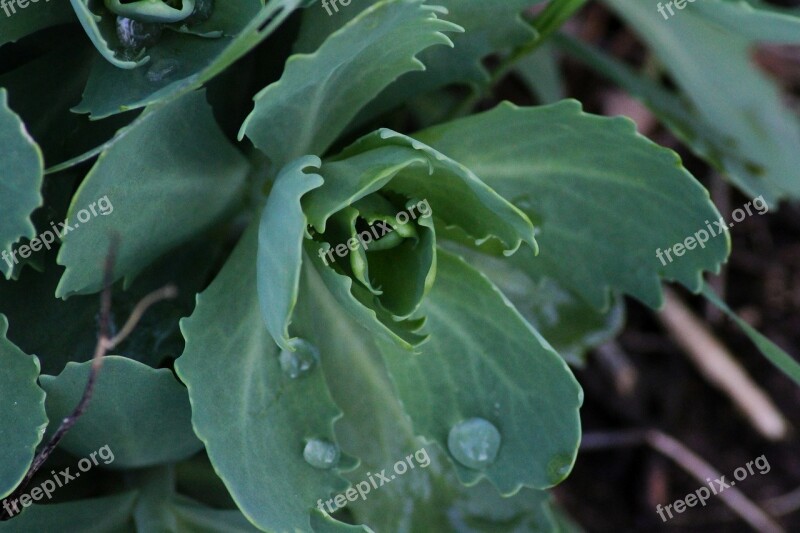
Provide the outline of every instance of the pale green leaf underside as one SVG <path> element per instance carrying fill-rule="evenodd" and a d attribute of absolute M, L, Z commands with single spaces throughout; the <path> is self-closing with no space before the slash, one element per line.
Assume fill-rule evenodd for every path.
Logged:
<path fill-rule="evenodd" d="M 246 233 L 212 285 L 198 297 L 195 312 L 180 324 L 187 342 L 185 352 L 176 362 L 176 370 L 189 389 L 195 431 L 204 443 L 213 465 L 241 510 L 252 522 L 264 530 L 279 532 L 307 531 L 310 527 L 310 513 L 318 499 L 347 488 L 347 482 L 333 470 L 318 470 L 304 461 L 303 454 L 306 439 L 318 438 L 333 442 L 333 420 L 341 414 L 331 399 L 319 368 L 298 379 L 292 379 L 283 373 L 278 362 L 279 350 L 264 326 L 256 291 L 257 225 L 253 225 Z"/>
<path fill-rule="evenodd" d="M 427 200 L 435 218 L 449 227 L 457 227 L 471 237 L 477 245 L 495 237 L 500 241 L 506 255 L 512 255 L 524 242 L 536 249 L 533 227 L 525 214 L 494 191 L 476 175 L 458 161 L 412 138 L 388 129 L 381 129 L 360 139 L 322 166 L 320 173 L 326 181 L 321 187 L 311 192 L 303 201 L 310 223 L 319 231 L 324 231 L 328 218 L 369 193 L 384 190 L 407 197 Z"/>
<path fill-rule="evenodd" d="M 40 150 L 28 133 L 20 118 L 7 106 L 8 92 L 0 87 L 0 147 L 2 147 L 2 165 L 0 165 L 0 239 L 0 252 L 10 252 L 11 246 L 22 237 L 31 238 L 36 236 L 34 225 L 30 219 L 30 215 L 42 202 L 40 191 L 43 180 L 43 158 Z M 13 260 L 10 256 L 0 259 L 0 270 L 7 278 L 11 275 Z"/>
<path fill-rule="evenodd" d="M 784 198 L 800 198 L 800 151 L 784 150 L 785 146 L 800 146 L 800 120 L 783 102 L 778 88 L 757 67 L 752 58 L 752 47 L 758 42 L 800 43 L 800 18 L 762 11 L 758 13 L 745 3 L 710 0 L 688 4 L 667 21 L 655 10 L 655 2 L 632 2 L 625 0 L 606 0 L 642 37 L 651 47 L 693 106 L 692 111 L 702 118 L 704 130 L 709 130 L 717 152 L 709 154 L 712 160 L 719 160 L 722 167 L 745 193 L 754 196 L 763 195 L 770 204 Z"/>
<path fill-rule="evenodd" d="M 318 253 L 323 243 L 306 241 L 308 221 L 301 208 L 300 200 L 303 195 L 322 184 L 322 178 L 317 174 L 303 172 L 307 169 L 319 170 L 321 162 L 316 156 L 305 156 L 284 167 L 271 191 L 269 199 L 263 212 L 259 230 L 257 287 L 260 305 L 265 324 L 275 342 L 283 349 L 294 350 L 293 344 L 294 338 L 289 329 L 298 295 L 301 270 L 303 261 L 314 261 L 329 291 L 338 299 L 344 310 L 356 317 L 362 325 L 375 334 L 385 336 L 408 349 L 425 339 L 412 331 L 413 326 L 394 321 L 385 310 L 368 308 L 355 298 L 352 292 L 353 279 L 337 274 L 332 268 L 321 264 Z"/>
<path fill-rule="evenodd" d="M 566 364 L 542 337 L 526 323 L 505 297 L 481 274 L 455 256 L 439 249 L 439 265 L 436 283 L 423 308 L 427 316 L 431 340 L 420 348 L 421 354 L 412 356 L 386 344 L 380 343 L 391 376 L 417 433 L 434 440 L 446 450 L 449 430 L 463 420 L 477 417 L 490 421 L 499 430 L 502 440 L 497 460 L 482 471 L 471 470 L 457 464 L 458 476 L 470 486 L 485 476 L 505 495 L 515 494 L 521 487 L 545 488 L 555 485 L 567 476 L 576 457 L 580 436 L 580 423 L 578 412 L 584 395 Z M 465 305 L 463 296 L 469 294 L 469 305 Z"/>
<path fill-rule="evenodd" d="M 69 224 L 80 225 L 66 234 L 57 261 L 67 267 L 56 291 L 58 297 L 95 292 L 102 287 L 104 261 L 112 235 L 121 236 L 113 279 L 125 277 L 128 283 L 135 275 L 165 252 L 184 242 L 217 221 L 239 196 L 249 169 L 246 159 L 231 145 L 217 125 L 203 91 L 197 91 L 163 106 L 149 109 L 147 116 L 137 121 L 103 151 L 73 198 L 68 215 Z M 113 207 L 112 213 L 90 217 L 84 225 L 77 220 L 80 210 L 88 210 L 91 204 L 106 196 Z"/>
<path fill-rule="evenodd" d="M 117 68 L 102 57 L 97 57 L 80 104 L 74 110 L 79 113 L 90 113 L 94 120 L 125 111 L 172 99 L 195 89 L 221 72 L 265 39 L 294 11 L 300 0 L 270 0 L 265 7 L 259 0 L 220 1 L 216 0 L 213 17 L 195 29 L 220 30 L 225 34 L 222 38 L 208 39 L 169 31 L 164 33 L 161 41 L 146 51 L 150 59 L 147 65 L 130 70 Z M 169 66 L 167 76 L 154 76 L 149 69 L 163 69 Z"/>
<path fill-rule="evenodd" d="M 301 197 L 310 190 L 318 187 L 324 182 L 318 174 L 308 174 L 303 171 L 307 168 L 319 169 L 321 162 L 318 157 L 308 156 L 299 159 L 284 167 L 271 191 L 260 220 L 257 267 L 257 289 L 261 310 L 267 329 L 277 344 L 283 349 L 290 349 L 291 340 L 289 332 L 291 317 L 297 298 L 303 252 L 303 241 L 307 232 L 307 221 L 300 202 Z"/>
<path fill-rule="evenodd" d="M 116 56 L 115 36 L 115 16 L 107 14 L 103 16 L 94 14 L 89 6 L 90 0 L 70 0 L 72 6 L 78 19 L 87 35 L 103 58 L 118 69 L 133 69 L 146 63 L 150 60 L 149 56 L 141 55 L 134 60 L 122 59 Z"/>
<path fill-rule="evenodd" d="M 328 38 L 314 54 L 293 56 L 288 60 L 282 79 L 262 90 L 255 98 L 255 108 L 241 127 L 240 139 L 246 134 L 280 169 L 289 161 L 306 154 L 322 155 L 360 110 L 384 88 L 404 72 L 424 69 L 423 64 L 414 56 L 420 51 L 437 44 L 453 45 L 444 32 L 460 31 L 460 27 L 438 18 L 439 10 L 415 0 L 384 0 L 364 12 Z"/>
<path fill-rule="evenodd" d="M 7 339 L 8 319 L 0 313 L 0 410 L 3 414 L 3 422 L 0 426 L 0 499 L 11 493 L 25 476 L 34 457 L 35 450 L 40 441 L 48 420 L 45 411 L 44 405 L 45 395 L 36 382 L 39 375 L 39 363 L 35 357 L 26 354 Z"/>
<path fill-rule="evenodd" d="M 108 444 L 115 458 L 106 468 L 140 468 L 185 459 L 201 449 L 203 444 L 195 437 L 191 425 L 191 410 L 185 388 L 177 381 L 168 369 L 155 369 L 131 359 L 117 356 L 107 356 L 93 394 L 91 406 L 61 442 L 60 447 L 79 457 L 84 457 Z M 41 376 L 41 384 L 47 395 L 46 407 L 50 420 L 60 421 L 73 411 L 84 391 L 91 362 L 79 363 L 70 362 L 58 376 Z M 56 429 L 54 425 L 48 429 L 50 433 Z"/>
<path fill-rule="evenodd" d="M 585 114 L 576 101 L 565 101 L 558 104 L 534 108 L 521 108 L 505 103 L 488 112 L 424 131 L 414 136 L 467 166 L 484 182 L 525 212 L 537 226 L 540 254 L 525 266 L 532 278 L 549 277 L 600 309 L 608 304 L 609 290 L 627 293 L 656 308 L 662 301 L 660 278 L 678 281 L 694 291 L 700 290 L 702 270 L 717 271 L 729 252 L 729 235 L 710 238 L 703 248 L 696 248 L 664 266 L 655 253 L 682 242 L 720 217 L 704 189 L 682 166 L 677 155 L 637 134 L 633 122 L 624 118 L 605 118 Z"/>

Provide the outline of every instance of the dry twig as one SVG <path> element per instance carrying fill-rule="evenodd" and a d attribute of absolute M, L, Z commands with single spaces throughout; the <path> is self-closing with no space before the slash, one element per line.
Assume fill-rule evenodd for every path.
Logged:
<path fill-rule="evenodd" d="M 657 429 L 614 432 L 588 433 L 583 436 L 581 450 L 590 450 L 646 444 L 669 458 L 705 486 L 708 479 L 719 479 L 722 475 L 703 459 L 674 438 Z M 766 512 L 748 498 L 737 488 L 730 486 L 716 494 L 728 507 L 759 532 L 780 533 L 784 531 Z"/>
<path fill-rule="evenodd" d="M 111 288 L 113 280 L 113 268 L 116 256 L 117 241 L 113 240 L 104 265 L 104 288 L 101 293 L 101 305 L 98 340 L 96 345 L 88 378 L 81 398 L 71 414 L 62 420 L 57 430 L 46 444 L 36 455 L 25 477 L 18 487 L 4 500 L 11 503 L 11 507 L 17 508 L 16 503 L 34 476 L 47 460 L 67 433 L 85 412 L 92 397 L 95 385 L 102 366 L 104 356 L 112 349 L 121 343 L 135 328 L 147 308 L 161 300 L 174 298 L 177 294 L 176 286 L 168 285 L 147 295 L 137 303 L 124 326 L 117 335 L 111 336 Z M 0 521 L 7 520 L 17 515 L 8 512 L 4 507 L 0 514 Z"/>
<path fill-rule="evenodd" d="M 666 303 L 658 318 L 670 335 L 683 349 L 704 376 L 712 383 L 728 395 L 759 433 L 766 438 L 774 441 L 783 439 L 788 433 L 789 425 L 785 418 L 769 398 L 748 375 L 744 369 L 692 312 L 670 289 L 664 288 Z"/>

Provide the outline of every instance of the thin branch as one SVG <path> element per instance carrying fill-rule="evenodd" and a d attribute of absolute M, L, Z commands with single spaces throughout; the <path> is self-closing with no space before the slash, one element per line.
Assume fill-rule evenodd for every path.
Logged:
<path fill-rule="evenodd" d="M 800 487 L 799 487 L 786 494 L 768 499 L 761 502 L 761 505 L 771 513 L 776 516 L 782 516 L 797 511 L 800 507 Z"/>
<path fill-rule="evenodd" d="M 614 382 L 616 391 L 621 396 L 630 396 L 633 392 L 638 381 L 638 374 L 629 357 L 617 342 L 613 341 L 609 341 L 595 349 L 595 358 L 598 363 L 609 372 Z"/>
<path fill-rule="evenodd" d="M 766 438 L 774 441 L 784 439 L 788 433 L 789 424 L 778 409 L 720 341 L 713 334 L 670 289 L 665 288 L 665 307 L 657 316 L 668 333 L 682 348 L 706 379 L 727 394 L 758 432 Z"/>
<path fill-rule="evenodd" d="M 173 285 L 168 285 L 150 293 L 140 300 L 131 313 L 126 323 L 117 335 L 107 341 L 106 346 L 107 351 L 112 349 L 125 340 L 129 334 L 133 331 L 141 318 L 149 307 L 162 300 L 175 298 L 178 293 L 177 288 Z"/>
<path fill-rule="evenodd" d="M 657 429 L 611 432 L 590 433 L 584 434 L 581 450 L 589 450 L 646 444 L 669 458 L 684 470 L 705 486 L 708 479 L 715 480 L 721 478 L 721 474 L 702 458 L 674 438 Z M 766 512 L 748 498 L 737 488 L 730 486 L 716 494 L 728 507 L 758 531 L 772 533 L 781 533 L 785 531 Z"/>
<path fill-rule="evenodd" d="M 88 378 L 81 398 L 71 414 L 62 420 L 58 428 L 48 442 L 36 455 L 24 479 L 11 495 L 4 499 L 14 503 L 25 490 L 33 477 L 47 460 L 67 433 L 77 422 L 86 410 L 92 397 L 97 379 L 102 366 L 104 356 L 121 342 L 131 333 L 146 310 L 154 304 L 162 300 L 174 298 L 177 294 L 176 286 L 168 285 L 150 293 L 138 302 L 122 330 L 115 337 L 110 336 L 113 271 L 119 239 L 113 238 L 107 255 L 104 268 L 104 287 L 101 293 L 99 328 L 98 339 L 93 356 Z M 0 522 L 14 517 L 4 507 L 0 514 Z"/>

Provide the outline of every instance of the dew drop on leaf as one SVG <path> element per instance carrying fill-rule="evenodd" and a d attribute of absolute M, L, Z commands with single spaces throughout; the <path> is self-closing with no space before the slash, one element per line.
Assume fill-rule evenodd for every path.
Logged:
<path fill-rule="evenodd" d="M 280 366 L 285 374 L 293 379 L 299 378 L 313 370 L 319 359 L 319 351 L 313 344 L 301 339 L 296 339 L 292 342 L 296 350 L 294 352 L 287 350 L 282 350 L 279 357 Z"/>
<path fill-rule="evenodd" d="M 497 455 L 501 442 L 501 437 L 499 432 L 493 424 L 483 418 L 471 418 L 456 425 L 450 430 L 448 438 L 448 447 L 452 456 L 460 463 L 466 467 L 477 470 L 483 469 L 493 463 Z"/>
<path fill-rule="evenodd" d="M 556 484 L 564 480 L 570 472 L 572 464 L 572 459 L 570 454 L 557 454 L 547 463 L 547 473 L 548 479 L 551 483 Z"/>
<path fill-rule="evenodd" d="M 142 22 L 121 16 L 116 17 L 116 32 L 119 40 L 124 48 L 132 50 L 138 50 L 155 45 L 160 40 L 162 33 L 162 25 L 153 23 Z"/>
<path fill-rule="evenodd" d="M 334 444 L 323 440 L 315 439 L 311 439 L 306 444 L 303 453 L 305 461 L 312 466 L 319 469 L 329 469 L 333 467 L 339 462 L 340 456 L 340 449 Z"/>
<path fill-rule="evenodd" d="M 148 81 L 155 83 L 161 82 L 167 79 L 177 72 L 180 66 L 179 60 L 171 59 L 162 59 L 155 62 L 147 71 L 145 75 Z"/>

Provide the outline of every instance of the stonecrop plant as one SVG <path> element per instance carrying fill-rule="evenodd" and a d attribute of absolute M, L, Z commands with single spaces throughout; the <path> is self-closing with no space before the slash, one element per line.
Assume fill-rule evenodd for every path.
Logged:
<path fill-rule="evenodd" d="M 664 78 L 650 77 L 559 31 L 585 0 L 338 0 L 55 0 L 22 5 L 22 0 L 2 0 L 14 9 L 0 15 L 0 301 L 0 531 L 544 531 L 575 528 L 547 491 L 569 476 L 580 444 L 582 391 L 571 371 L 589 350 L 619 333 L 626 295 L 657 309 L 663 302 L 662 282 L 677 283 L 727 308 L 703 282 L 703 272 L 717 272 L 731 250 L 728 235 L 699 236 L 722 216 L 676 154 L 638 134 L 632 120 L 587 114 L 578 101 L 554 98 L 547 79 L 555 47 L 583 61 L 644 101 L 677 136 L 745 193 L 769 206 L 800 197 L 799 152 L 778 147 L 800 144 L 800 127 L 772 84 L 747 61 L 752 43 L 800 41 L 800 19 L 753 2 L 710 0 L 694 2 L 665 21 L 651 1 L 605 0 L 606 5 L 635 28 L 661 61 Z M 492 89 L 508 75 L 520 75 L 537 106 L 491 98 Z M 741 321 L 766 358 L 800 383 L 797 362 Z M 729 68 L 706 76 L 719 61 Z"/>

